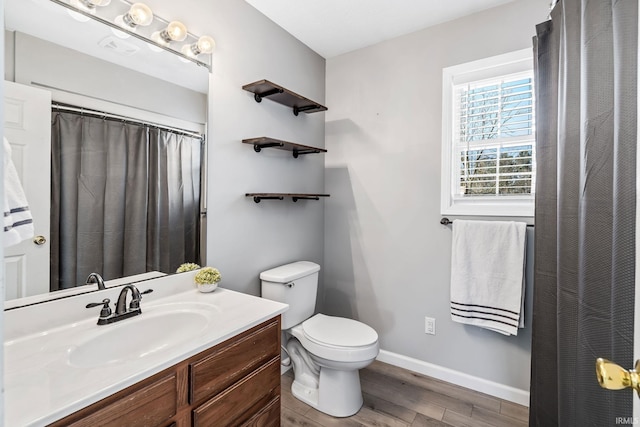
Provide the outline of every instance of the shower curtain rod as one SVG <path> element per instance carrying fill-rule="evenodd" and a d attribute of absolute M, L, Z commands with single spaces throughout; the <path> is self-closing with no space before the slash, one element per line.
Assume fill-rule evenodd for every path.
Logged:
<path fill-rule="evenodd" d="M 80 114 L 81 115 L 88 115 L 103 118 L 107 118 L 122 121 L 126 123 L 138 124 L 153 127 L 188 136 L 200 139 L 204 142 L 204 135 L 200 134 L 200 133 L 146 121 L 124 116 L 86 108 L 82 107 L 77 107 L 72 105 L 55 102 L 52 103 L 52 108 L 57 110 Z"/>
<path fill-rule="evenodd" d="M 445 225 L 449 225 L 455 222 L 446 217 L 445 217 L 440 220 L 440 224 Z M 534 224 L 526 224 L 527 227 L 534 227 Z"/>

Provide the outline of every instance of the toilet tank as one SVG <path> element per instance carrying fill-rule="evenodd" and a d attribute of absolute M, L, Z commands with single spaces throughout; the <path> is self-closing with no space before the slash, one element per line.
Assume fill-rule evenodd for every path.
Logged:
<path fill-rule="evenodd" d="M 268 299 L 288 304 L 290 308 L 282 314 L 282 329 L 288 329 L 302 322 L 313 315 L 315 307 L 320 266 L 312 262 L 300 261 L 280 266 L 260 273 L 262 297 Z"/>

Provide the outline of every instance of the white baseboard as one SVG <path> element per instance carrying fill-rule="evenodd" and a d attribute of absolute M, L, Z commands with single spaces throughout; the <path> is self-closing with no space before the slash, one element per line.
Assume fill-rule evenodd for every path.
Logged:
<path fill-rule="evenodd" d="M 377 360 L 386 363 L 457 385 L 487 394 L 502 399 L 507 400 L 525 406 L 529 407 L 529 391 L 519 389 L 491 381 L 430 363 L 388 351 L 384 350 L 380 350 Z"/>

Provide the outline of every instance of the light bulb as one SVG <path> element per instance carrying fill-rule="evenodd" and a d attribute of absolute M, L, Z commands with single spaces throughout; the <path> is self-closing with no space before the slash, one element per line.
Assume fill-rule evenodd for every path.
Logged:
<path fill-rule="evenodd" d="M 195 43 L 193 44 L 187 44 L 183 46 L 182 45 L 181 51 L 183 54 L 191 58 L 195 58 L 197 56 L 196 52 L 195 54 L 193 48 L 195 45 L 197 50 L 197 44 Z"/>
<path fill-rule="evenodd" d="M 209 54 L 214 50 L 215 46 L 215 42 L 213 38 L 209 36 L 201 36 L 196 43 L 184 45 L 181 49 L 182 53 L 187 56 L 193 58 L 202 53 Z"/>
<path fill-rule="evenodd" d="M 129 26 L 124 20 L 124 15 L 119 15 L 114 19 L 114 23 L 118 26 L 122 28 L 126 29 L 130 31 L 134 31 L 135 33 L 135 26 Z M 114 33 L 117 30 L 113 29 Z"/>
<path fill-rule="evenodd" d="M 134 28 L 137 26 L 148 26 L 153 20 L 153 13 L 151 9 L 146 5 L 142 3 L 136 3 L 131 6 L 129 11 L 124 15 L 116 16 L 116 22 L 118 25 L 125 26 L 130 28 Z M 122 24 L 119 22 L 120 20 Z"/>
<path fill-rule="evenodd" d="M 178 21 L 173 21 L 168 24 L 166 29 L 162 33 L 164 38 L 165 36 L 164 32 L 168 38 L 173 41 L 183 41 L 187 36 L 187 30 L 186 26 L 182 23 Z"/>
<path fill-rule="evenodd" d="M 200 54 L 201 53 L 210 54 L 214 50 L 216 45 L 214 40 L 212 37 L 208 36 L 201 36 L 197 42 L 197 46 Z"/>
<path fill-rule="evenodd" d="M 94 15 L 96 14 L 96 5 L 93 1 L 89 0 L 70 0 L 70 5 L 83 12 Z M 71 17 L 80 22 L 85 22 L 89 21 L 89 17 L 83 14 L 69 9 L 68 12 Z M 101 1 L 99 0 L 93 0 L 96 1 Z"/>
<path fill-rule="evenodd" d="M 161 46 L 165 46 L 165 47 L 169 46 L 169 42 L 167 42 L 161 35 L 161 31 L 157 31 L 151 34 L 151 41 L 152 41 Z M 147 45 L 152 51 L 157 52 L 161 52 L 164 50 L 161 48 L 151 43 L 147 43 Z"/>
<path fill-rule="evenodd" d="M 171 41 L 181 41 L 185 39 L 187 35 L 187 31 L 186 26 L 180 22 L 176 21 L 172 21 L 164 30 L 155 32 L 151 35 L 151 39 L 155 42 L 163 46 L 168 46 Z"/>

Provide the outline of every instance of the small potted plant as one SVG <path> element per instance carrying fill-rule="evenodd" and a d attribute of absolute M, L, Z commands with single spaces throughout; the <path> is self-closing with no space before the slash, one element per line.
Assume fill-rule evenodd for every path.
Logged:
<path fill-rule="evenodd" d="M 200 292 L 210 292 L 214 291 L 217 287 L 221 279 L 221 275 L 218 269 L 211 267 L 203 267 L 196 275 L 194 279 Z"/>
<path fill-rule="evenodd" d="M 176 271 L 176 273 L 181 273 L 200 269 L 201 268 L 199 264 L 193 263 L 184 263 L 180 265 Z"/>

